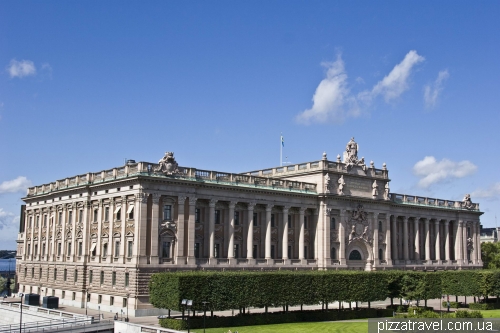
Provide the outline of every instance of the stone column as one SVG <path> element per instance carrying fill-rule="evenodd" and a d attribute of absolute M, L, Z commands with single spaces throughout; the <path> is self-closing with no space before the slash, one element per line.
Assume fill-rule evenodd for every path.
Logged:
<path fill-rule="evenodd" d="M 403 218 L 403 247 L 404 261 L 409 260 L 409 256 L 408 237 L 409 239 L 408 232 L 408 219 L 405 215 Z"/>
<path fill-rule="evenodd" d="M 158 247 L 159 239 L 159 225 L 160 221 L 159 210 L 159 203 L 161 195 L 158 193 L 153 193 L 152 198 L 152 203 L 151 226 L 151 241 L 150 264 L 159 264 L 159 251 Z M 125 208 L 122 202 L 122 213 L 121 211 L 122 217 L 126 213 Z"/>
<path fill-rule="evenodd" d="M 137 254 L 137 262 L 140 264 L 147 264 L 147 225 L 148 223 L 147 218 L 148 214 L 147 209 L 147 204 L 149 195 L 148 193 L 140 192 L 136 199 L 137 217 L 135 225 L 136 235 L 136 243 L 135 247 L 137 248 L 136 256 Z M 103 213 L 104 208 L 100 200 L 99 207 L 100 212 L 99 215 L 99 230 L 101 230 L 101 221 L 103 218 L 104 211 Z M 101 243 L 98 239 L 97 248 L 97 253 L 96 253 L 100 260 Z"/>
<path fill-rule="evenodd" d="M 372 217 L 372 224 L 374 232 L 373 240 L 374 258 L 374 266 L 378 266 L 380 258 L 379 257 L 379 238 L 378 219 L 378 215 L 377 213 L 373 213 L 369 215 L 373 216 Z"/>
<path fill-rule="evenodd" d="M 289 263 L 288 252 L 288 214 L 290 207 L 291 206 L 284 206 L 283 209 L 283 230 L 282 251 L 282 258 L 285 264 Z"/>
<path fill-rule="evenodd" d="M 304 220 L 305 208 L 301 207 L 300 206 L 299 213 L 299 258 L 303 264 L 305 259 L 304 254 L 305 239 Z M 308 226 L 311 227 L 311 226 L 312 225 Z"/>
<path fill-rule="evenodd" d="M 347 211 L 343 209 L 341 209 L 340 214 L 340 220 L 338 224 L 339 230 L 339 247 L 338 256 L 339 264 L 342 265 L 346 265 L 345 252 L 346 252 L 345 247 L 345 221 L 347 213 Z"/>
<path fill-rule="evenodd" d="M 215 255 L 214 257 L 215 237 L 214 231 L 215 227 L 215 209 L 216 201 L 215 199 L 211 199 L 209 203 L 209 255 L 209 259 L 210 263 L 216 262 Z"/>
<path fill-rule="evenodd" d="M 187 244 L 187 265 L 196 265 L 195 250 L 195 213 L 197 197 L 191 196 L 189 198 L 189 209 L 188 226 L 186 234 Z M 234 218 L 234 213 L 233 216 Z"/>
<path fill-rule="evenodd" d="M 178 196 L 177 213 L 177 254 L 176 265 L 185 265 L 185 213 L 184 215 L 185 210 L 185 206 L 186 196 Z"/>
<path fill-rule="evenodd" d="M 397 227 L 397 216 L 393 214 L 393 219 L 391 223 L 393 232 L 392 233 L 391 237 L 391 241 L 388 246 L 393 248 L 392 259 L 395 260 L 399 259 L 398 247 L 397 236 L 398 232 Z M 391 220 L 390 216 L 388 217 L 389 221 Z"/>
<path fill-rule="evenodd" d="M 319 209 L 312 209 L 310 215 L 308 215 L 308 228 L 311 228 L 311 225 L 314 225 L 315 233 L 314 244 L 315 242 L 314 251 L 314 256 L 311 255 L 312 247 L 311 243 L 309 243 L 309 252 L 306 258 L 304 259 L 312 258 L 316 259 L 318 262 L 320 258 L 320 256 L 319 252 L 323 250 L 320 247 L 320 225 L 318 224 L 322 223 L 320 220 L 319 213 Z"/>
<path fill-rule="evenodd" d="M 247 245 L 247 260 L 248 264 L 254 264 L 255 262 L 255 258 L 253 258 L 253 223 L 254 223 L 253 218 L 255 203 L 256 202 L 251 202 L 249 203 L 248 204 L 248 219 L 247 217 L 248 223 Z"/>
<path fill-rule="evenodd" d="M 415 260 L 420 260 L 420 242 L 419 235 L 420 237 L 419 227 L 419 223 L 420 217 L 415 217 L 414 222 L 414 226 L 415 238 L 414 236 L 415 249 L 414 256 Z"/>
<path fill-rule="evenodd" d="M 125 263 L 126 261 L 127 254 L 126 253 L 127 246 L 126 227 L 128 219 L 128 215 L 127 213 L 128 209 L 128 205 L 133 205 L 133 202 L 127 202 L 127 197 L 123 195 L 122 200 L 122 215 L 121 236 L 122 234 L 120 253 L 119 262 L 121 263 Z M 84 250 L 86 247 L 84 242 L 84 244 Z M 134 213 L 135 215 L 135 210 Z"/>
<path fill-rule="evenodd" d="M 391 232 L 391 224 L 390 215 L 386 213 L 386 224 L 385 222 L 386 228 L 385 242 L 386 244 L 385 253 L 385 257 L 387 264 L 388 265 L 392 265 L 392 260 L 391 241 L 392 237 Z"/>
<path fill-rule="evenodd" d="M 480 233 L 480 222 L 478 221 L 475 222 L 476 230 L 475 235 L 474 246 L 476 249 L 476 264 L 478 265 L 482 265 L 481 252 Z"/>
<path fill-rule="evenodd" d="M 458 249 L 459 241 L 459 231 L 458 220 L 454 220 L 453 223 L 453 229 L 454 241 L 453 245 L 454 255 L 454 260 L 458 262 L 459 253 Z"/>
<path fill-rule="evenodd" d="M 465 221 L 463 222 L 462 231 L 462 246 L 463 260 L 464 264 L 468 264 L 468 257 L 467 238 L 467 222 Z"/>
<path fill-rule="evenodd" d="M 272 206 L 273 205 L 269 204 L 266 207 L 266 218 L 265 223 L 266 221 L 265 238 L 265 259 L 269 261 L 272 259 L 271 256 L 271 218 Z"/>
<path fill-rule="evenodd" d="M 445 259 L 447 262 L 447 264 L 449 264 L 450 258 L 450 245 L 449 226 L 449 220 L 444 220 L 444 228 L 445 246 L 445 250 L 444 248 L 445 255 Z"/>
<path fill-rule="evenodd" d="M 440 233 L 440 220 L 438 219 L 436 219 L 435 224 L 435 234 L 436 238 L 435 243 L 435 260 L 441 261 L 441 253 L 440 248 L 441 250 Z"/>
<path fill-rule="evenodd" d="M 425 220 L 425 232 L 424 230 L 425 236 L 425 259 L 427 262 L 427 264 L 429 264 L 431 259 L 430 254 L 430 235 L 429 224 L 429 220 L 427 217 Z"/>
<path fill-rule="evenodd" d="M 228 239 L 227 258 L 230 259 L 234 259 L 234 214 L 236 202 L 232 201 L 230 201 L 228 206 L 229 222 L 227 227 L 228 229 L 227 236 L 228 234 Z"/>

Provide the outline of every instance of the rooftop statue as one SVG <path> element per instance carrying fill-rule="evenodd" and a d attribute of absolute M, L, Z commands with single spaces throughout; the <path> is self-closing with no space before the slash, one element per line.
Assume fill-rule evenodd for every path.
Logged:
<path fill-rule="evenodd" d="M 462 207 L 468 209 L 474 209 L 475 207 L 471 200 L 470 195 L 471 194 L 466 194 L 464 198 L 462 203 Z"/>
<path fill-rule="evenodd" d="M 154 172 L 161 172 L 167 175 L 171 175 L 174 174 L 179 173 L 178 164 L 175 160 L 173 152 L 166 152 L 164 157 L 158 161 L 159 166 L 154 168 Z"/>
<path fill-rule="evenodd" d="M 359 145 L 354 141 L 354 137 L 352 137 L 350 141 L 347 143 L 345 152 L 344 153 L 344 161 L 346 170 L 348 170 L 354 166 L 359 166 L 363 169 L 362 170 L 366 172 L 366 167 L 365 162 L 363 156 L 359 161 L 358 159 L 358 155 Z"/>

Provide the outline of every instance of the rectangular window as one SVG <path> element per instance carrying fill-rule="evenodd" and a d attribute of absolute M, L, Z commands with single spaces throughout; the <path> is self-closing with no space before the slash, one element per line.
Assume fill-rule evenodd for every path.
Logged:
<path fill-rule="evenodd" d="M 29 226 L 27 227 L 31 228 L 32 226 L 33 217 L 31 216 L 30 215 L 29 222 Z"/>
<path fill-rule="evenodd" d="M 219 258 L 219 254 L 220 246 L 219 244 L 214 244 L 214 254 L 215 258 Z"/>
<path fill-rule="evenodd" d="M 200 210 L 199 208 L 195 208 L 195 223 L 200 223 Z"/>
<path fill-rule="evenodd" d="M 83 210 L 79 210 L 79 215 L 78 220 L 79 222 L 83 222 Z"/>
<path fill-rule="evenodd" d="M 43 227 L 46 227 L 47 225 L 47 215 L 44 215 L 43 222 Z"/>
<path fill-rule="evenodd" d="M 74 212 L 70 211 L 68 213 L 68 223 L 72 223 L 73 221 L 73 213 Z"/>
<path fill-rule="evenodd" d="M 127 246 L 127 257 L 131 258 L 133 254 L 133 241 L 128 241 Z"/>
<path fill-rule="evenodd" d="M 120 253 L 120 241 L 115 241 L 115 257 L 119 257 Z"/>
<path fill-rule="evenodd" d="M 73 292 L 72 295 L 72 300 L 74 301 L 76 298 L 76 292 Z"/>
<path fill-rule="evenodd" d="M 256 259 L 257 257 L 258 246 L 257 245 L 253 245 L 253 259 Z"/>
<path fill-rule="evenodd" d="M 36 219 L 36 228 L 40 227 L 39 226 L 39 218 L 41 217 L 37 216 Z"/>
<path fill-rule="evenodd" d="M 41 253 L 43 257 L 45 254 L 46 249 L 46 245 L 44 242 L 42 245 L 42 253 Z"/>
<path fill-rule="evenodd" d="M 101 304 L 102 302 L 102 295 L 98 295 L 98 304 Z"/>
<path fill-rule="evenodd" d="M 164 241 L 162 244 L 162 257 L 165 258 L 170 258 L 170 242 L 168 242 Z"/>
<path fill-rule="evenodd" d="M 28 244 L 27 251 L 27 255 L 30 256 L 31 254 L 31 244 Z"/>
<path fill-rule="evenodd" d="M 254 227 L 258 226 L 258 219 L 257 221 L 258 217 L 258 213 L 253 213 L 253 225 Z"/>
<path fill-rule="evenodd" d="M 55 289 L 52 289 L 52 296 L 55 296 Z"/>
<path fill-rule="evenodd" d="M 271 214 L 271 227 L 275 227 L 275 214 Z"/>
<path fill-rule="evenodd" d="M 102 257 L 106 257 L 107 255 L 108 247 L 108 243 L 104 243 L 103 246 L 103 248 Z"/>
<path fill-rule="evenodd" d="M 34 268 L 32 268 L 31 273 L 31 278 L 34 278 Z"/>
<path fill-rule="evenodd" d="M 100 274 L 100 283 L 101 285 L 104 284 L 104 271 L 101 271 Z"/>
<path fill-rule="evenodd" d="M 307 260 L 308 256 L 308 252 L 307 254 L 308 247 L 306 246 L 304 246 L 304 258 L 306 258 Z"/>
<path fill-rule="evenodd" d="M 304 216 L 304 229 L 308 229 L 308 221 L 306 216 Z"/>
<path fill-rule="evenodd" d="M 112 272 L 112 285 L 115 286 L 116 284 L 116 272 Z"/>
<path fill-rule="evenodd" d="M 112 296 L 110 296 L 110 306 L 113 306 L 114 304 L 114 297 Z"/>
<path fill-rule="evenodd" d="M 78 270 L 75 270 L 74 273 L 74 282 L 76 283 L 78 280 Z"/>
<path fill-rule="evenodd" d="M 96 222 L 97 222 L 98 218 L 98 211 L 99 210 L 95 209 L 93 211 L 93 221 Z"/>
<path fill-rule="evenodd" d="M 37 256 L 38 254 L 38 246 L 36 243 L 34 246 L 34 255 Z"/>
<path fill-rule="evenodd" d="M 273 245 L 271 245 L 271 258 L 274 259 L 275 259 L 275 246 Z"/>
<path fill-rule="evenodd" d="M 63 244 L 59 242 L 58 245 L 58 250 L 57 255 L 60 256 L 61 256 L 62 245 Z"/>
<path fill-rule="evenodd" d="M 104 221 L 107 221 L 105 222 L 109 221 L 109 206 L 106 206 L 105 208 Z"/>
<path fill-rule="evenodd" d="M 93 278 L 93 270 L 90 270 L 89 273 L 89 284 L 92 284 Z"/>
<path fill-rule="evenodd" d="M 62 216 L 62 212 L 60 211 L 58 214 L 58 225 L 62 225 L 62 220 L 63 220 Z"/>
<path fill-rule="evenodd" d="M 87 302 L 90 302 L 91 300 L 91 294 L 89 293 L 87 293 Z"/>
<path fill-rule="evenodd" d="M 84 243 L 80 242 L 78 244 L 78 256 L 82 256 L 83 252 L 83 244 Z"/>
<path fill-rule="evenodd" d="M 54 281 L 57 281 L 57 268 L 55 268 L 53 273 L 54 279 Z"/>
<path fill-rule="evenodd" d="M 122 303 L 122 307 L 125 308 L 127 307 L 127 298 L 123 298 Z"/>
<path fill-rule="evenodd" d="M 164 205 L 163 210 L 163 220 L 172 220 L 172 206 L 170 205 Z"/>
<path fill-rule="evenodd" d="M 121 207 L 117 207 L 115 210 L 115 216 L 117 221 L 121 221 Z"/>
<path fill-rule="evenodd" d="M 94 257 L 96 256 L 96 253 L 97 243 L 93 242 L 90 249 L 91 256 Z"/>
<path fill-rule="evenodd" d="M 134 207 L 131 203 L 131 206 L 130 204 L 127 211 L 128 217 L 129 220 L 133 220 L 134 218 Z"/>
<path fill-rule="evenodd" d="M 288 225 L 288 228 L 292 228 L 292 216 L 290 215 L 288 215 L 288 223 L 287 221 Z"/>
<path fill-rule="evenodd" d="M 65 297 L 65 291 L 62 291 L 62 297 L 60 298 L 64 299 Z"/>
<path fill-rule="evenodd" d="M 67 269 L 64 269 L 63 280 L 66 281 L 67 279 Z"/>
<path fill-rule="evenodd" d="M 220 218 L 220 210 L 215 210 L 215 224 L 219 224 L 221 223 Z"/>
<path fill-rule="evenodd" d="M 289 259 L 292 258 L 292 246 L 289 245 L 287 251 L 287 255 Z"/>
<path fill-rule="evenodd" d="M 234 225 L 238 225 L 240 224 L 239 221 L 239 213 L 240 212 L 236 211 L 234 213 Z"/>
<path fill-rule="evenodd" d="M 67 256 L 71 256 L 71 252 L 72 244 L 71 242 L 68 242 L 67 249 Z"/>
<path fill-rule="evenodd" d="M 24 269 L 24 275 L 26 279 L 27 277 L 27 268 Z"/>
<path fill-rule="evenodd" d="M 195 243 L 195 246 L 194 250 L 195 254 L 195 258 L 200 258 L 200 243 Z"/>
<path fill-rule="evenodd" d="M 125 273 L 125 287 L 128 287 L 129 285 L 129 273 Z"/>

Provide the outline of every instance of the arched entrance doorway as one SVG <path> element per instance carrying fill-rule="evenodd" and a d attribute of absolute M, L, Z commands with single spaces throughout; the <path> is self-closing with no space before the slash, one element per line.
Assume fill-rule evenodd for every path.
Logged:
<path fill-rule="evenodd" d="M 361 253 L 357 250 L 352 250 L 349 255 L 349 260 L 362 260 L 362 258 Z"/>

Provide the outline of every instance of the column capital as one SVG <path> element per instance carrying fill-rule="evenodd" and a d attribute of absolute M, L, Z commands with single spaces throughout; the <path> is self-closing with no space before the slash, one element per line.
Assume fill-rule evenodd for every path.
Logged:
<path fill-rule="evenodd" d="M 228 206 L 229 209 L 233 209 L 234 210 L 237 203 L 237 201 L 229 201 Z"/>
<path fill-rule="evenodd" d="M 267 211 L 265 212 L 271 212 L 274 205 L 272 204 L 268 204 L 264 205 L 266 206 L 265 210 Z"/>
<path fill-rule="evenodd" d="M 153 193 L 152 195 L 152 199 L 154 204 L 158 204 L 160 199 L 161 195 L 160 193 Z"/>
<path fill-rule="evenodd" d="M 427 224 L 428 226 L 430 219 L 426 218 L 421 218 L 424 220 L 425 224 Z"/>
<path fill-rule="evenodd" d="M 299 213 L 301 214 L 305 214 L 305 212 L 307 208 L 303 207 L 299 207 Z"/>
<path fill-rule="evenodd" d="M 418 221 L 422 218 L 418 216 L 415 217 L 412 218 L 414 218 L 414 222 L 420 222 Z"/>
<path fill-rule="evenodd" d="M 286 212 L 284 211 L 288 212 L 290 210 L 291 206 L 289 205 L 285 205 L 287 206 L 283 206 L 283 212 Z"/>
<path fill-rule="evenodd" d="M 217 202 L 217 200 L 215 199 L 210 199 L 209 203 L 209 207 L 211 208 L 215 208 L 215 206 Z"/>
<path fill-rule="evenodd" d="M 434 223 L 436 224 L 434 225 L 439 225 L 441 220 L 442 219 L 435 219 Z"/>
<path fill-rule="evenodd" d="M 406 216 L 402 216 L 403 223 L 407 223 L 408 221 L 408 217 Z"/>
<path fill-rule="evenodd" d="M 195 196 L 190 196 L 189 199 L 189 203 L 190 207 L 191 205 L 195 205 L 198 198 L 194 197 Z"/>
<path fill-rule="evenodd" d="M 183 195 L 179 195 L 178 198 L 178 204 L 181 205 L 185 205 L 185 201 L 187 198 L 187 196 Z"/>
<path fill-rule="evenodd" d="M 149 197 L 149 193 L 143 192 L 139 192 L 136 196 L 136 201 L 143 203 L 147 203 L 148 197 Z M 102 200 L 103 199 L 99 200 L 99 205 L 102 206 Z"/>
<path fill-rule="evenodd" d="M 250 201 L 252 202 L 248 202 L 247 205 L 247 210 L 254 210 L 255 206 L 256 206 L 256 202 L 254 201 Z"/>

